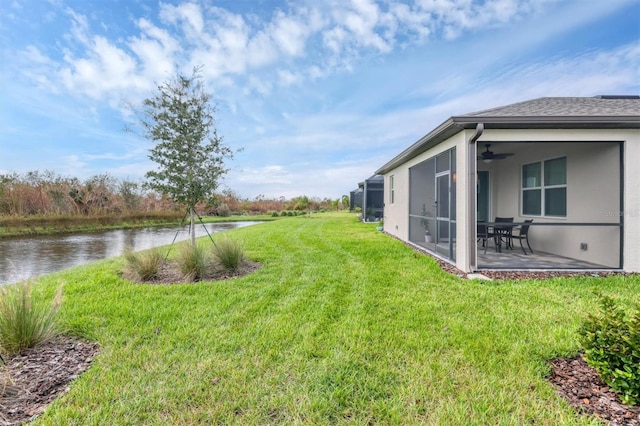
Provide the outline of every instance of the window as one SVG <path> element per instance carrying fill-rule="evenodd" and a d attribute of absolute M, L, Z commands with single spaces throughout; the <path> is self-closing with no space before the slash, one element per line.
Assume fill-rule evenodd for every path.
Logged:
<path fill-rule="evenodd" d="M 563 157 L 539 162 L 522 165 L 522 214 L 529 216 L 543 216 L 566 217 L 566 157 Z"/>
<path fill-rule="evenodd" d="M 394 179 L 394 175 L 391 175 L 389 179 L 390 197 L 390 204 L 393 204 L 395 200 L 395 196 Z"/>

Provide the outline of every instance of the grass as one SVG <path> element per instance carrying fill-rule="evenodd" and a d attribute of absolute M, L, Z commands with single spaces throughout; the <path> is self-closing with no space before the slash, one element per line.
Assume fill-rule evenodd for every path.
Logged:
<path fill-rule="evenodd" d="M 69 216 L 59 215 L 7 216 L 0 216 L 0 238 L 28 235 L 45 235 L 75 232 L 90 232 L 120 229 L 145 228 L 155 226 L 179 226 L 184 215 L 173 212 L 169 213 L 141 214 L 122 216 Z M 226 217 L 208 216 L 202 217 L 203 222 L 208 223 L 250 221 L 269 221 L 278 220 L 270 215 L 258 215 L 254 216 L 240 215 Z M 183 223 L 188 224 L 188 219 Z"/>
<path fill-rule="evenodd" d="M 224 237 L 217 242 L 213 248 L 213 253 L 218 263 L 224 268 L 230 270 L 237 270 L 245 258 L 244 251 L 244 247 L 242 243 L 227 237 Z"/>
<path fill-rule="evenodd" d="M 76 232 L 84 232 L 115 229 L 124 229 L 179 224 L 182 215 L 171 212 L 171 213 L 137 214 L 118 216 L 114 215 L 108 216 L 85 216 L 51 215 L 13 216 L 0 216 L 0 237 L 10 237 L 24 235 L 43 235 Z"/>
<path fill-rule="evenodd" d="M 0 352 L 5 355 L 12 356 L 24 349 L 36 346 L 56 336 L 58 332 L 57 312 L 60 305 L 61 287 L 59 289 L 52 303 L 47 303 L 35 297 L 31 290 L 31 285 L 28 281 L 12 285 L 8 285 L 0 288 Z"/>
<path fill-rule="evenodd" d="M 65 303 L 60 312 L 67 327 L 97 339 L 103 349 L 90 369 L 71 386 L 71 390 L 34 422 L 38 424 L 354 424 L 505 425 L 528 424 L 557 425 L 596 425 L 596 420 L 576 415 L 545 379 L 550 370 L 546 360 L 579 351 L 577 331 L 582 321 L 597 305 L 598 293 L 614 295 L 626 304 L 632 302 L 640 287 L 639 277 L 581 278 L 552 279 L 545 281 L 491 282 L 465 281 L 441 271 L 436 262 L 375 230 L 375 225 L 358 223 L 353 214 L 325 214 L 285 219 L 230 231 L 235 239 L 244 241 L 247 257 L 265 266 L 250 276 L 222 281 L 166 286 L 132 284 L 118 277 L 124 260 L 112 259 L 54 274 L 39 280 L 46 293 L 53 293 L 61 279 L 65 281 Z"/>
<path fill-rule="evenodd" d="M 154 249 L 136 252 L 130 247 L 126 247 L 123 254 L 126 264 L 124 270 L 127 278 L 131 277 L 137 281 L 149 281 L 156 277 L 164 260 L 164 254 L 158 249 Z"/>
<path fill-rule="evenodd" d="M 211 263 L 210 254 L 206 248 L 199 244 L 192 246 L 189 244 L 183 244 L 177 253 L 176 260 L 178 267 L 183 277 L 188 281 L 198 281 L 204 276 Z"/>

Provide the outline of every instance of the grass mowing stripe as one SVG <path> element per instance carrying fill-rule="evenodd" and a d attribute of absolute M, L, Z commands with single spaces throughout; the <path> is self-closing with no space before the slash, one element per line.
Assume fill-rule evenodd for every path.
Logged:
<path fill-rule="evenodd" d="M 593 420 L 576 415 L 545 380 L 548 358 L 577 352 L 576 332 L 584 316 L 597 305 L 597 292 L 615 295 L 628 305 L 634 301 L 640 284 L 638 277 L 553 279 L 548 281 L 492 282 L 463 281 L 440 270 L 436 262 L 346 214 L 325 214 L 284 219 L 228 232 L 245 243 L 247 255 L 265 266 L 250 276 L 223 281 L 169 286 L 131 285 L 119 277 L 120 259 L 95 263 L 41 278 L 39 285 L 51 295 L 61 280 L 66 282 L 61 313 L 67 324 L 96 338 L 103 347 L 92 368 L 73 384 L 71 391 L 36 420 L 36 424 L 197 424 L 533 424 L 595 425 Z"/>

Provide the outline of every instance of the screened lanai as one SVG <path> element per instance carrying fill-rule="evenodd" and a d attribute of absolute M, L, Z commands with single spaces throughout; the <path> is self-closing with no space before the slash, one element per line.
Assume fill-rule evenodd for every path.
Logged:
<path fill-rule="evenodd" d="M 358 208 L 362 209 L 363 203 L 363 189 L 359 187 L 359 188 L 356 189 L 350 192 L 350 212 L 353 212 Z"/>
<path fill-rule="evenodd" d="M 487 140 L 479 143 L 478 150 L 476 193 L 477 202 L 476 217 L 478 234 L 477 243 L 477 269 L 622 269 L 623 220 L 620 214 L 623 203 L 622 181 L 623 145 L 618 142 L 491 142 Z M 488 143 L 492 153 L 498 154 L 498 159 L 484 159 L 482 153 Z M 482 238 L 483 231 L 491 234 L 490 238 Z M 525 230 L 525 238 L 516 238 Z"/>
<path fill-rule="evenodd" d="M 364 181 L 363 186 L 363 198 L 362 202 L 363 208 L 362 207 L 363 220 L 367 222 L 372 222 L 381 220 L 383 218 L 384 202 L 384 178 L 380 175 L 374 175 Z"/>

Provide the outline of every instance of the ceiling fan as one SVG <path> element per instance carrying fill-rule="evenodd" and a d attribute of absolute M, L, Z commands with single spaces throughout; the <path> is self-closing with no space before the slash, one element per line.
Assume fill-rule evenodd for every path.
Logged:
<path fill-rule="evenodd" d="M 513 153 L 493 153 L 495 152 L 489 150 L 490 144 L 485 144 L 486 150 L 482 152 L 480 156 L 478 156 L 478 159 L 484 161 L 482 162 L 488 163 L 492 162 L 494 160 L 498 160 L 506 158 L 506 157 L 514 155 Z"/>

